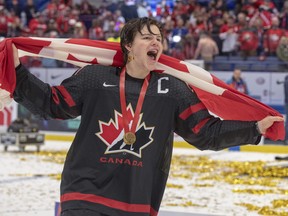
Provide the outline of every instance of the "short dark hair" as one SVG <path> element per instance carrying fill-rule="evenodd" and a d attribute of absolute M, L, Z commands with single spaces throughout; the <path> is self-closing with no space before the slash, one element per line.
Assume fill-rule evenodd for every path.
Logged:
<path fill-rule="evenodd" d="M 127 62 L 128 57 L 128 53 L 129 53 L 125 46 L 132 43 L 138 31 L 141 35 L 142 34 L 141 31 L 146 25 L 148 30 L 151 34 L 156 34 L 151 31 L 151 26 L 154 25 L 158 27 L 160 31 L 161 36 L 163 42 L 163 31 L 162 24 L 157 21 L 157 20 L 146 17 L 142 17 L 144 18 L 135 18 L 130 20 L 125 24 L 120 33 L 120 43 L 122 51 L 124 55 L 124 64 L 128 63 Z"/>

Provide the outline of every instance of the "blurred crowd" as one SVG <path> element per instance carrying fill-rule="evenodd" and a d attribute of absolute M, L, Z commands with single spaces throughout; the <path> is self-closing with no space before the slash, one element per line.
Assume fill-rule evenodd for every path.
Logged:
<path fill-rule="evenodd" d="M 268 56 L 275 56 L 284 61 L 288 61 L 288 0 L 200 0 L 152 1 L 157 3 L 153 8 L 149 1 L 141 0 L 106 0 L 101 1 L 75 0 L 49 0 L 41 10 L 35 5 L 33 0 L 27 0 L 25 5 L 19 5 L 20 0 L 13 0 L 8 4 L 6 0 L 0 0 L 0 38 L 25 36 L 60 38 L 87 38 L 97 40 L 103 40 L 119 42 L 119 33 L 123 25 L 130 19 L 137 17 L 153 17 L 162 23 L 165 35 L 164 46 L 164 53 L 182 60 L 187 59 L 202 59 L 207 63 L 211 62 L 216 55 L 234 56 L 240 56 L 246 59 L 251 56 L 256 56 L 263 61 Z M 31 66 L 62 66 L 59 62 L 47 60 L 43 61 L 36 58 L 27 58 L 26 63 Z"/>

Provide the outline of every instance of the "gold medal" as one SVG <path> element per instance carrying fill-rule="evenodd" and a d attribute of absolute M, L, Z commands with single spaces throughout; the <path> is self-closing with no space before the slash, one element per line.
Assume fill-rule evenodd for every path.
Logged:
<path fill-rule="evenodd" d="M 125 132 L 124 138 L 123 138 L 125 143 L 128 145 L 131 145 L 135 143 L 136 139 L 136 135 L 135 134 L 131 132 L 127 132 L 126 134 Z"/>

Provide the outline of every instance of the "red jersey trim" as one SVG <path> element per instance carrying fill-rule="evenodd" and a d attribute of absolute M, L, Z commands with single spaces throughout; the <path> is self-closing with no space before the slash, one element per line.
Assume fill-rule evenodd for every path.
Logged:
<path fill-rule="evenodd" d="M 73 99 L 69 93 L 64 86 L 58 86 L 54 87 L 58 89 L 63 96 L 65 101 L 70 107 L 75 106 L 75 103 Z"/>
<path fill-rule="evenodd" d="M 71 192 L 73 193 L 67 193 L 62 195 L 61 198 L 61 203 L 69 201 L 80 200 L 99 204 L 116 209 L 117 209 L 128 212 L 150 213 L 151 216 L 157 216 L 158 212 L 151 207 L 150 205 L 140 204 L 132 204 L 119 201 L 93 194 L 86 194 L 75 192 Z"/>
<path fill-rule="evenodd" d="M 202 103 L 197 103 L 199 104 L 192 105 L 182 112 L 179 116 L 182 120 L 186 120 L 188 117 L 194 113 L 195 113 L 201 110 L 206 109 L 205 105 Z"/>
<path fill-rule="evenodd" d="M 55 88 L 56 87 L 53 87 L 51 88 L 52 92 L 52 97 L 54 102 L 58 105 L 60 103 L 59 98 L 57 94 L 57 92 Z"/>
<path fill-rule="evenodd" d="M 207 123 L 208 120 L 209 122 L 210 118 L 205 118 L 207 119 L 204 119 L 198 123 L 195 127 L 194 126 L 192 130 L 195 134 L 199 133 L 200 129 Z"/>

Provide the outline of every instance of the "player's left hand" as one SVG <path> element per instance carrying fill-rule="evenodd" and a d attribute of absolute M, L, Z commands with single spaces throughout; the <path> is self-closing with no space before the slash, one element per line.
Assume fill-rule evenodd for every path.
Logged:
<path fill-rule="evenodd" d="M 284 121 L 284 118 L 279 116 L 268 116 L 257 122 L 258 124 L 259 132 L 260 130 L 261 134 L 265 134 L 267 129 L 272 126 L 274 122 L 280 122 Z"/>

